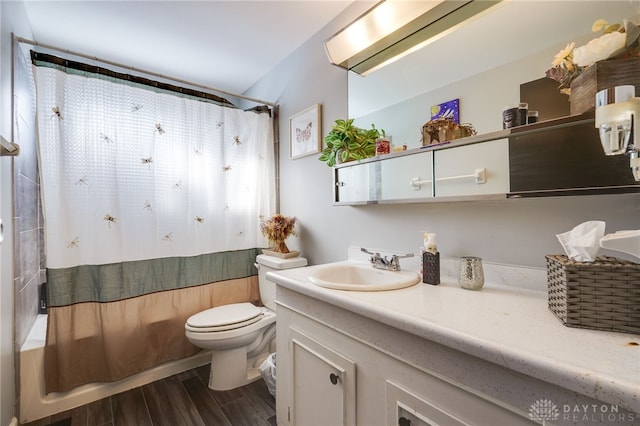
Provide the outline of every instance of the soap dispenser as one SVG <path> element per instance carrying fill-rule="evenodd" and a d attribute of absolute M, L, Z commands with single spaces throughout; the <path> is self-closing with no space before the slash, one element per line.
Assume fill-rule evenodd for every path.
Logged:
<path fill-rule="evenodd" d="M 436 234 L 432 233 L 424 233 L 424 250 L 422 254 L 423 278 L 423 282 L 428 284 L 435 285 L 440 284 L 440 258 L 436 243 Z"/>

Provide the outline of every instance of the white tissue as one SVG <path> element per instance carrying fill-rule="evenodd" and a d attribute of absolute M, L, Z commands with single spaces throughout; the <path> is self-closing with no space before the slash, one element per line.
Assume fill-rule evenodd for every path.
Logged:
<path fill-rule="evenodd" d="M 605 222 L 601 221 L 587 221 L 575 227 L 570 231 L 556 235 L 566 254 L 569 258 L 575 261 L 586 262 L 590 262 L 594 261 L 598 252 L 600 247 L 599 243 L 605 232 Z"/>

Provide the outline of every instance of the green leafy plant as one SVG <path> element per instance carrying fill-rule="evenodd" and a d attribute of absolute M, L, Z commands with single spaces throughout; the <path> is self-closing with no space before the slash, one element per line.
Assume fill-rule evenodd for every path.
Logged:
<path fill-rule="evenodd" d="M 385 135 L 384 130 L 375 128 L 373 124 L 370 129 L 363 129 L 358 127 L 353 124 L 354 119 L 338 119 L 324 139 L 326 145 L 318 160 L 326 162 L 329 167 L 333 167 L 338 161 L 345 162 L 367 158 L 371 157 L 375 155 L 375 143 L 378 138 Z"/>

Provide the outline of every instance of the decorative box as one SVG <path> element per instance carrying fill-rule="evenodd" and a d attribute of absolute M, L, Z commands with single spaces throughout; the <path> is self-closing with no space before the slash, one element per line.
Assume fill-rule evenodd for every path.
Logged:
<path fill-rule="evenodd" d="M 422 145 L 425 146 L 474 135 L 477 133 L 470 124 L 459 124 L 452 120 L 447 118 L 437 118 L 429 121 L 422 126 Z"/>
<path fill-rule="evenodd" d="M 603 60 L 596 63 L 588 68 L 571 82 L 570 109 L 571 115 L 581 114 L 588 111 L 595 109 L 595 96 L 598 91 L 605 89 L 623 85 L 634 85 L 636 89 L 636 96 L 640 96 L 640 58 L 629 58 L 625 59 L 619 59 Z"/>
<path fill-rule="evenodd" d="M 640 334 L 640 264 L 611 257 L 599 257 L 593 262 L 576 262 L 563 255 L 546 255 L 548 287 L 548 307 L 563 324 L 570 327 L 584 328 Z"/>

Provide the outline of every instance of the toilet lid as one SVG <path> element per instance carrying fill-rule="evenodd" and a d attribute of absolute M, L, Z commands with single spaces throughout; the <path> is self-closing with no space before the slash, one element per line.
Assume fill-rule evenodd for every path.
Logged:
<path fill-rule="evenodd" d="M 234 328 L 250 324 L 259 320 L 261 317 L 262 310 L 251 303 L 236 303 L 212 308 L 193 315 L 187 321 L 187 326 L 195 328 L 227 328 L 228 325 Z"/>

